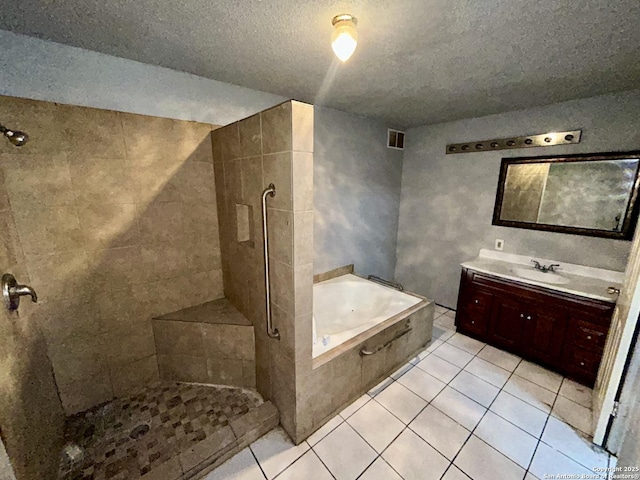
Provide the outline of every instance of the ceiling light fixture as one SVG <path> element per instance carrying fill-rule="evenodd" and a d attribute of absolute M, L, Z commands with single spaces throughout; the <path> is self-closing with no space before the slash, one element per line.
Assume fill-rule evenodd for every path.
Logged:
<path fill-rule="evenodd" d="M 332 48 L 335 54 L 342 62 L 346 62 L 351 57 L 357 47 L 358 35 L 356 30 L 357 20 L 353 15 L 347 14 L 342 14 L 334 17 L 332 21 L 334 29 L 331 39 Z"/>

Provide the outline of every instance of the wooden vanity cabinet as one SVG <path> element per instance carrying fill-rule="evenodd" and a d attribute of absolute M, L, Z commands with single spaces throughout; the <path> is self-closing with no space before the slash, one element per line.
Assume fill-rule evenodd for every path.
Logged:
<path fill-rule="evenodd" d="M 460 332 L 533 361 L 589 386 L 595 382 L 614 308 L 614 304 L 503 279 L 463 268 L 456 317 L 456 326 Z"/>

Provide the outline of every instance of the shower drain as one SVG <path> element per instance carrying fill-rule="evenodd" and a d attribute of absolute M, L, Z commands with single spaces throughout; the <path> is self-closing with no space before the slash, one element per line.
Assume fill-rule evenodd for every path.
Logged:
<path fill-rule="evenodd" d="M 137 439 L 145 435 L 150 430 L 150 426 L 146 424 L 142 424 L 135 427 L 131 432 L 129 436 L 133 439 Z"/>

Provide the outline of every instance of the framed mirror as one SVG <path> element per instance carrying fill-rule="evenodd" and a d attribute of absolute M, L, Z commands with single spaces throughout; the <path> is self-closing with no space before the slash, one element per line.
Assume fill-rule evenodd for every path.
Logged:
<path fill-rule="evenodd" d="M 640 152 L 624 153 L 605 153 L 563 156 L 506 158 L 502 160 L 493 218 L 493 225 L 631 240 L 637 222 Z"/>

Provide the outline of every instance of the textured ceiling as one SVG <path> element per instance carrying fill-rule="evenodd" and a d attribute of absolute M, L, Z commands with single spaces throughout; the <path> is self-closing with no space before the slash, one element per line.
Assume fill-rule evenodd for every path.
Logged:
<path fill-rule="evenodd" d="M 398 128 L 478 116 L 640 87 L 640 2 L 636 0 L 403 0 L 389 1 L 183 0 L 179 1 L 157 0 L 4 0 L 0 14 L 0 28 L 147 63 L 154 64 L 379 119 Z M 344 66 L 335 60 L 329 44 L 332 16 L 346 11 L 357 16 L 360 43 L 353 57 Z"/>

